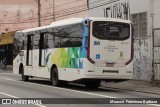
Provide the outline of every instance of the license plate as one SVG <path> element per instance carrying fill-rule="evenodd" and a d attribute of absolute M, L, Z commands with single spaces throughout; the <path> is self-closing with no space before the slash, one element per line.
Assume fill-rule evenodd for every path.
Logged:
<path fill-rule="evenodd" d="M 114 67 L 114 63 L 106 63 L 106 67 Z"/>

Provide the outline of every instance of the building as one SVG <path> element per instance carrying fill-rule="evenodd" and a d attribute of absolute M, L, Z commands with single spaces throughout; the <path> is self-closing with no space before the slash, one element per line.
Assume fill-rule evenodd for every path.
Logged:
<path fill-rule="evenodd" d="M 37 16 L 38 10 L 38 0 L 0 0 L 0 25 L 0 60 L 1 60 L 5 57 L 7 57 L 8 61 L 8 64 L 12 64 L 13 60 L 13 40 L 14 34 L 13 36 L 14 31 L 36 27 L 38 26 L 38 14 Z M 54 21 L 70 18 L 77 17 L 84 17 L 88 16 L 88 4 L 87 0 L 40 0 L 40 4 L 41 9 L 40 14 L 41 12 L 41 26 L 50 24 Z"/>
<path fill-rule="evenodd" d="M 14 35 L 15 37 L 15 31 L 11 32 L 5 34 L 1 34 L 0 37 L 0 61 L 1 61 L 5 58 L 7 58 L 7 62 L 9 62 L 6 64 L 12 65 L 13 59 L 13 44 L 12 46 Z"/>
<path fill-rule="evenodd" d="M 38 0 L 0 0 L 0 23 L 0 33 L 4 33 L 18 30 L 31 28 L 39 26 L 38 25 Z M 40 11 L 41 21 L 41 25 L 47 25 L 54 21 L 60 20 L 73 17 L 83 17 L 88 16 L 88 4 L 87 0 L 40 0 L 40 7 L 41 7 Z"/>
<path fill-rule="evenodd" d="M 134 79 L 139 80 L 144 80 L 149 81 L 152 79 L 156 80 L 160 80 L 160 12 L 160 8 L 159 3 L 160 5 L 160 0 L 105 0 L 101 1 L 93 0 L 89 0 L 89 16 L 106 17 L 119 18 L 132 21 L 134 26 L 135 41 L 134 42 Z M 153 64 L 154 66 L 151 65 Z"/>

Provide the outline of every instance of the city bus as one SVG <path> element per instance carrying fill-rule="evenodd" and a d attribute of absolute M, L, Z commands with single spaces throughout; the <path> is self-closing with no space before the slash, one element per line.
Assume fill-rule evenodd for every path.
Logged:
<path fill-rule="evenodd" d="M 101 81 L 112 82 L 119 82 L 132 79 L 133 71 L 133 32 L 132 23 L 127 20 L 108 18 L 94 18 L 90 17 L 88 18 L 73 18 L 54 22 L 49 25 L 34 28 L 25 30 L 17 31 L 14 38 L 14 49 L 13 53 L 14 57 L 13 64 L 13 73 L 21 75 L 23 81 L 28 81 L 29 78 L 37 77 L 51 80 L 53 86 L 62 86 L 69 82 L 78 82 L 83 83 L 86 87 L 91 88 L 99 88 Z"/>

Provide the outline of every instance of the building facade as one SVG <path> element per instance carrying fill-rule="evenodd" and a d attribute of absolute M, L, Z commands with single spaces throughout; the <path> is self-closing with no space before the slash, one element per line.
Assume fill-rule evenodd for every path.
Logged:
<path fill-rule="evenodd" d="M 18 30 L 31 28 L 39 26 L 38 25 L 38 0 L 0 0 L 0 23 L 0 33 L 5 33 Z M 87 0 L 40 0 L 40 9 L 41 25 L 47 25 L 54 21 L 60 20 L 73 17 L 84 17 L 88 16 L 88 4 Z"/>
<path fill-rule="evenodd" d="M 107 17 L 118 18 L 132 21 L 134 26 L 134 79 L 138 80 L 142 80 L 151 81 L 152 79 L 156 80 L 160 80 L 160 47 L 159 49 L 160 43 L 160 8 L 159 3 L 160 5 L 160 0 L 105 0 L 97 2 L 97 0 L 89 0 L 89 16 L 98 17 Z"/>
<path fill-rule="evenodd" d="M 8 64 L 12 65 L 13 59 L 13 37 L 15 37 L 11 34 L 15 31 L 25 29 L 33 28 L 38 26 L 38 0 L 0 0 L 0 35 L 0 62 L 2 59 L 6 57 L 8 60 Z M 87 0 L 40 0 L 40 10 L 41 24 L 42 26 L 50 24 L 55 21 L 69 18 L 78 17 L 84 17 L 88 16 L 88 4 Z"/>

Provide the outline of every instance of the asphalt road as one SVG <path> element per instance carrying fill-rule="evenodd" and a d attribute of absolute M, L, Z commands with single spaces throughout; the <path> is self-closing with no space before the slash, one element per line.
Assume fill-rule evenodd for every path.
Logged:
<path fill-rule="evenodd" d="M 119 90 L 118 89 L 104 88 L 103 86 L 98 89 L 94 90 L 86 89 L 83 85 L 73 84 L 69 84 L 68 86 L 64 87 L 54 87 L 52 86 L 50 81 L 42 79 L 37 78 L 33 78 L 26 82 L 21 81 L 21 79 L 20 75 L 17 75 L 9 73 L 0 73 L 0 98 L 17 98 L 22 100 L 22 98 L 59 98 L 65 103 L 69 102 L 66 100 L 72 97 L 71 102 L 76 103 L 74 102 L 78 101 L 78 103 L 84 102 L 88 103 L 89 102 L 93 104 L 63 104 L 62 105 L 60 101 L 60 104 L 42 104 L 22 105 L 0 105 L 0 107 L 48 107 L 129 107 L 156 107 L 160 107 L 160 105 L 158 104 L 95 104 L 97 103 L 101 103 L 100 99 L 99 98 L 103 99 L 106 98 L 114 98 L 118 99 L 131 98 L 160 98 L 160 95 L 150 94 L 138 92 Z M 77 98 L 82 98 L 80 99 L 75 99 Z M 61 99 L 62 98 L 67 98 L 65 99 Z M 97 98 L 98 99 L 93 99 L 93 98 Z M 89 99 L 84 99 L 87 98 Z"/>

